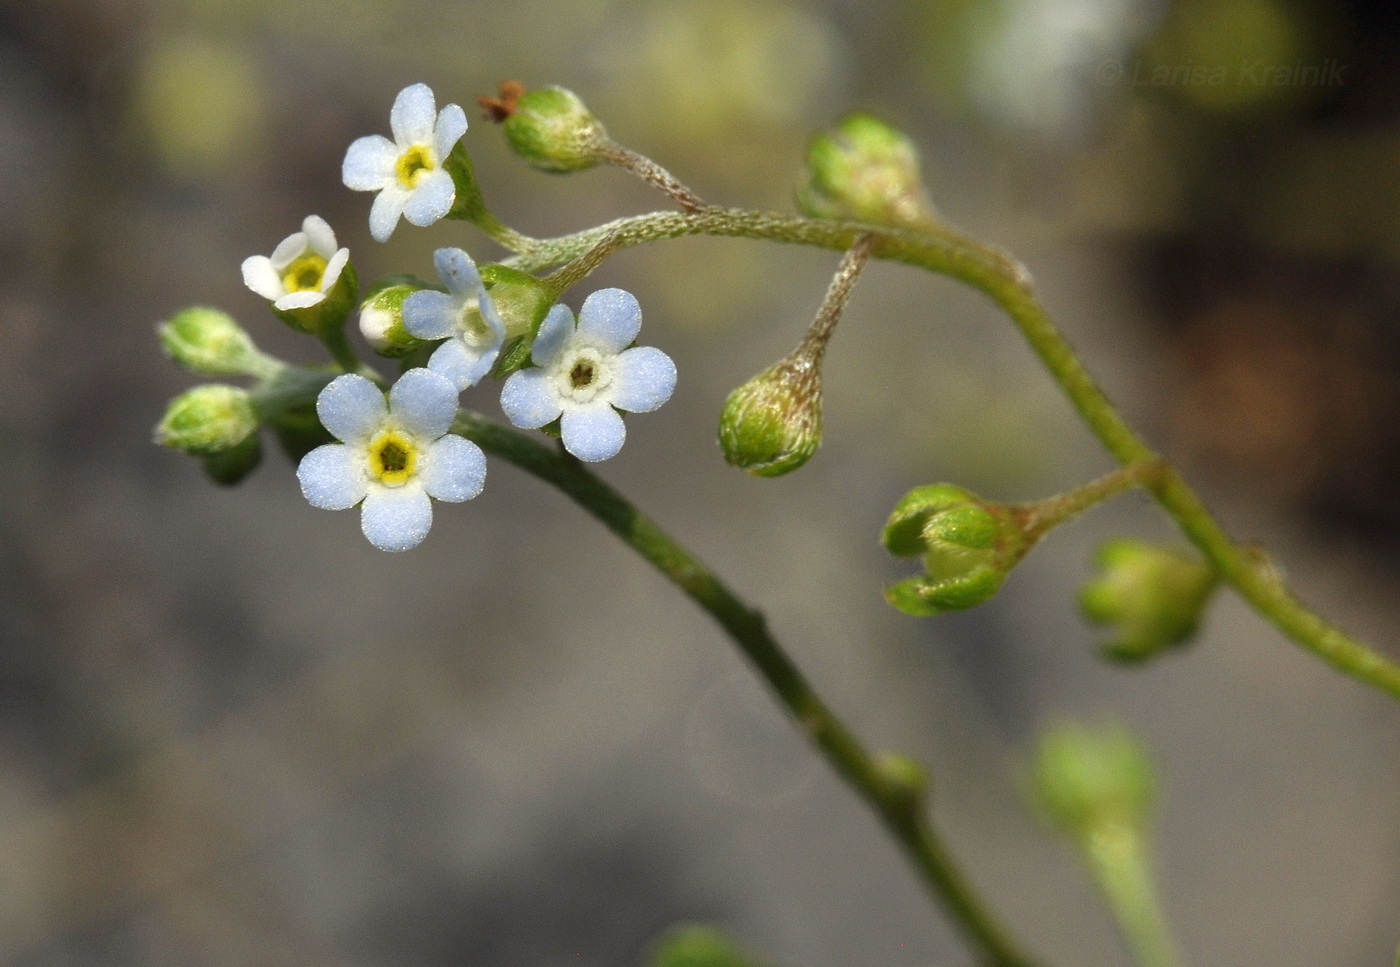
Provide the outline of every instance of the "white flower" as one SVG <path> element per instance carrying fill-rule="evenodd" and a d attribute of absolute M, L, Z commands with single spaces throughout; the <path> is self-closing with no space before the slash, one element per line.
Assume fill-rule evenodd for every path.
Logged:
<path fill-rule="evenodd" d="M 672 395 L 676 380 L 675 363 L 663 352 L 653 347 L 629 347 L 640 329 L 641 315 L 637 299 L 622 289 L 604 289 L 591 294 L 582 305 L 576 327 L 572 312 L 564 305 L 554 306 L 540 327 L 530 355 L 535 367 L 512 374 L 504 386 L 500 405 L 514 425 L 524 428 L 539 428 L 559 418 L 564 448 L 583 461 L 601 461 L 616 455 L 625 441 L 625 426 L 617 409 L 643 413 L 657 409 Z"/>
<path fill-rule="evenodd" d="M 418 545 L 425 537 L 433 520 L 430 498 L 453 502 L 465 501 L 479 494 L 483 486 L 486 471 L 484 454 L 476 444 L 447 432 L 457 410 L 457 391 L 448 380 L 423 368 L 409 370 L 390 388 L 387 405 L 384 394 L 369 380 L 353 373 L 339 376 L 320 392 L 316 406 L 321 423 L 343 443 L 322 445 L 304 456 L 296 472 L 304 494 L 313 506 L 326 509 L 347 509 L 363 501 L 361 522 L 364 535 L 381 551 L 403 551 Z"/>
<path fill-rule="evenodd" d="M 349 147 L 343 163 L 342 174 L 344 185 L 354 190 L 379 192 L 370 212 L 371 236 L 382 243 L 390 237 L 401 214 L 414 226 L 425 227 L 447 215 L 456 197 L 452 175 L 441 166 L 469 125 L 463 109 L 452 103 L 435 112 L 435 98 L 430 88 L 420 83 L 401 90 L 395 99 L 390 118 L 393 141 L 377 134 L 359 138 Z"/>
<path fill-rule="evenodd" d="M 286 311 L 309 308 L 323 302 L 339 280 L 348 262 L 348 248 L 337 248 L 334 232 L 322 218 L 312 215 L 304 219 L 301 231 L 291 235 L 278 244 L 271 256 L 251 256 L 242 262 L 242 274 L 246 286 L 259 295 L 271 301 L 275 310 Z"/>
<path fill-rule="evenodd" d="M 412 293 L 403 302 L 402 316 L 404 329 L 411 335 L 424 340 L 446 339 L 429 360 L 428 368 L 452 381 L 459 391 L 476 384 L 490 369 L 498 355 L 505 336 L 505 328 L 471 258 L 460 248 L 441 248 L 434 253 L 436 272 L 450 291 L 446 293 L 425 289 Z"/>

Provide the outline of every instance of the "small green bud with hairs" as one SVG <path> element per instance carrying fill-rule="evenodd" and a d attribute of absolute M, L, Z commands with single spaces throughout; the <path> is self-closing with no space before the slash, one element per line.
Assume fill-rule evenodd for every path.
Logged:
<path fill-rule="evenodd" d="M 158 443 L 199 457 L 208 457 L 236 447 L 256 432 L 259 424 L 248 392 L 240 388 L 222 384 L 205 384 L 191 389 L 177 397 L 171 402 L 163 419 L 156 429 L 155 438 Z"/>
<path fill-rule="evenodd" d="M 577 95 L 562 87 L 545 87 L 529 91 L 509 90 L 502 85 L 503 98 L 494 102 L 500 111 L 503 130 L 512 151 L 533 167 L 551 173 L 566 173 L 588 169 L 604 161 L 603 152 L 609 140 L 605 129 Z"/>
<path fill-rule="evenodd" d="M 188 307 L 157 328 L 163 348 L 176 362 L 202 375 L 265 375 L 279 364 L 258 350 L 250 336 L 224 311 L 207 307 Z"/>
<path fill-rule="evenodd" d="M 1101 646 L 1106 657 L 1125 662 L 1142 662 L 1172 647 L 1185 643 L 1197 629 L 1203 612 L 1219 580 L 1213 568 L 1202 559 L 1139 540 L 1121 538 L 1108 541 L 1099 548 L 1095 559 L 1100 573 L 1081 586 L 1080 605 L 1088 620 L 1110 627 L 1115 635 Z"/>
<path fill-rule="evenodd" d="M 812 217 L 847 219 L 892 226 L 918 226 L 937 221 L 937 214 L 927 197 L 923 185 L 918 152 L 910 139 L 896 128 L 866 113 L 849 113 L 832 128 L 815 136 L 809 144 L 805 173 L 797 191 L 798 208 Z"/>

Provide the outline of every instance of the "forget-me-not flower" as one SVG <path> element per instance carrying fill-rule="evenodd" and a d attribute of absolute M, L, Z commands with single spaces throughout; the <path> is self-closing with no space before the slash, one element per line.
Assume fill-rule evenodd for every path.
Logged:
<path fill-rule="evenodd" d="M 404 89 L 395 98 L 390 119 L 393 141 L 380 135 L 363 136 L 351 144 L 343 162 L 342 175 L 344 184 L 353 190 L 378 191 L 370 213 L 370 232 L 375 241 L 386 242 L 402 214 L 413 226 L 426 227 L 447 215 L 455 199 L 455 187 L 451 175 L 442 165 L 469 125 L 462 107 L 451 103 L 436 112 L 433 91 L 421 82 Z"/>
<path fill-rule="evenodd" d="M 523 428 L 539 428 L 559 418 L 563 447 L 576 457 L 589 462 L 608 459 L 617 453 L 625 441 L 625 427 L 618 409 L 645 413 L 659 408 L 672 394 L 676 381 L 676 367 L 667 354 L 653 347 L 630 347 L 640 329 L 641 315 L 638 302 L 629 292 L 613 288 L 594 292 L 584 302 L 576 322 L 568 306 L 554 305 L 539 330 L 530 355 L 535 367 L 512 373 L 502 390 L 501 407 L 513 424 Z"/>
<path fill-rule="evenodd" d="M 356 374 L 343 374 L 324 387 L 315 403 L 321 423 L 341 442 L 321 446 L 304 456 L 296 472 L 304 494 L 312 505 L 324 509 L 347 509 L 362 502 L 361 524 L 365 536 L 380 550 L 402 552 L 422 542 L 432 523 L 431 498 L 455 503 L 476 497 L 485 484 L 485 458 L 477 444 L 447 432 L 457 411 L 457 389 L 446 379 L 423 368 L 409 370 L 391 387 L 386 405 L 385 395 L 369 380 Z"/>
<path fill-rule="evenodd" d="M 312 215 L 304 219 L 301 230 L 289 236 L 276 246 L 271 256 L 255 255 L 244 260 L 241 267 L 245 286 L 272 302 L 274 310 L 285 311 L 310 308 L 323 302 L 339 280 L 348 263 L 348 248 L 337 248 L 335 235 L 327 222 L 318 216 Z"/>
<path fill-rule="evenodd" d="M 403 301 L 402 316 L 404 329 L 411 335 L 424 340 L 447 339 L 434 352 L 428 363 L 428 368 L 452 381 L 459 391 L 476 384 L 490 369 L 499 354 L 505 335 L 505 329 L 472 259 L 460 248 L 442 248 L 435 251 L 434 262 L 438 275 L 449 290 L 448 294 L 427 288 L 413 293 Z"/>

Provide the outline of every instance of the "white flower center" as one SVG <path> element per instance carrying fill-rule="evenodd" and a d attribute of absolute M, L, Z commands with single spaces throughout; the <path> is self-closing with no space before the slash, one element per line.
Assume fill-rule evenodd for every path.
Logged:
<path fill-rule="evenodd" d="M 554 381 L 561 398 L 579 404 L 587 404 L 611 386 L 614 380 L 614 373 L 610 358 L 592 346 L 579 346 L 565 351 L 555 370 Z"/>
<path fill-rule="evenodd" d="M 476 350 L 489 345 L 496 339 L 496 334 L 481 313 L 478 299 L 472 298 L 465 301 L 458 313 L 458 328 L 465 343 Z"/>
<path fill-rule="evenodd" d="M 368 446 L 370 477 L 385 486 L 398 487 L 406 483 L 416 474 L 419 457 L 419 449 L 407 435 L 397 429 L 385 429 L 372 438 Z"/>
<path fill-rule="evenodd" d="M 417 144 L 410 147 L 399 156 L 395 168 L 396 179 L 403 188 L 414 189 L 424 174 L 437 168 L 437 160 L 431 147 L 425 144 Z"/>

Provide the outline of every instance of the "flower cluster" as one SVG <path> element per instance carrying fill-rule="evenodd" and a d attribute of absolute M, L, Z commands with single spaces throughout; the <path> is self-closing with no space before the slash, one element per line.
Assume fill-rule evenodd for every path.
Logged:
<path fill-rule="evenodd" d="M 156 433 L 158 441 L 200 457 L 215 480 L 234 483 L 257 465 L 259 427 L 268 425 L 295 461 L 302 492 L 313 506 L 330 510 L 360 507 L 362 532 L 376 548 L 403 551 L 421 543 L 432 525 L 432 500 L 462 502 L 480 494 L 486 477 L 486 456 L 476 443 L 452 431 L 460 394 L 490 377 L 505 378 L 500 407 L 515 426 L 551 432 L 580 461 L 602 461 L 619 453 L 626 436 L 620 411 L 649 412 L 668 400 L 677 381 L 674 363 L 659 349 L 633 346 L 642 322 L 638 300 L 619 288 L 595 292 L 584 301 L 577 320 L 542 280 L 506 266 L 487 266 L 487 277 L 462 248 L 442 247 L 433 254 L 439 286 L 411 276 L 392 276 L 372 285 L 360 307 L 360 331 L 377 355 L 403 360 L 402 375 L 392 383 L 358 360 L 343 331 L 359 296 L 355 268 L 326 220 L 312 214 L 268 256 L 252 255 L 241 265 L 244 283 L 290 326 L 322 339 L 340 366 L 339 376 L 325 368 L 292 366 L 261 353 L 231 318 L 212 309 L 188 309 L 162 328 L 162 340 L 174 358 L 201 373 L 254 376 L 251 389 L 222 385 L 199 386 L 177 399 Z M 389 116 L 393 140 L 375 134 L 350 145 L 341 170 L 344 184 L 351 189 L 378 192 L 369 215 L 370 236 L 383 243 L 402 217 L 420 228 L 471 207 L 457 207 L 459 190 L 474 191 L 466 153 L 457 145 L 469 126 L 462 108 L 452 103 L 438 110 L 432 90 L 418 83 L 399 92 Z"/>

